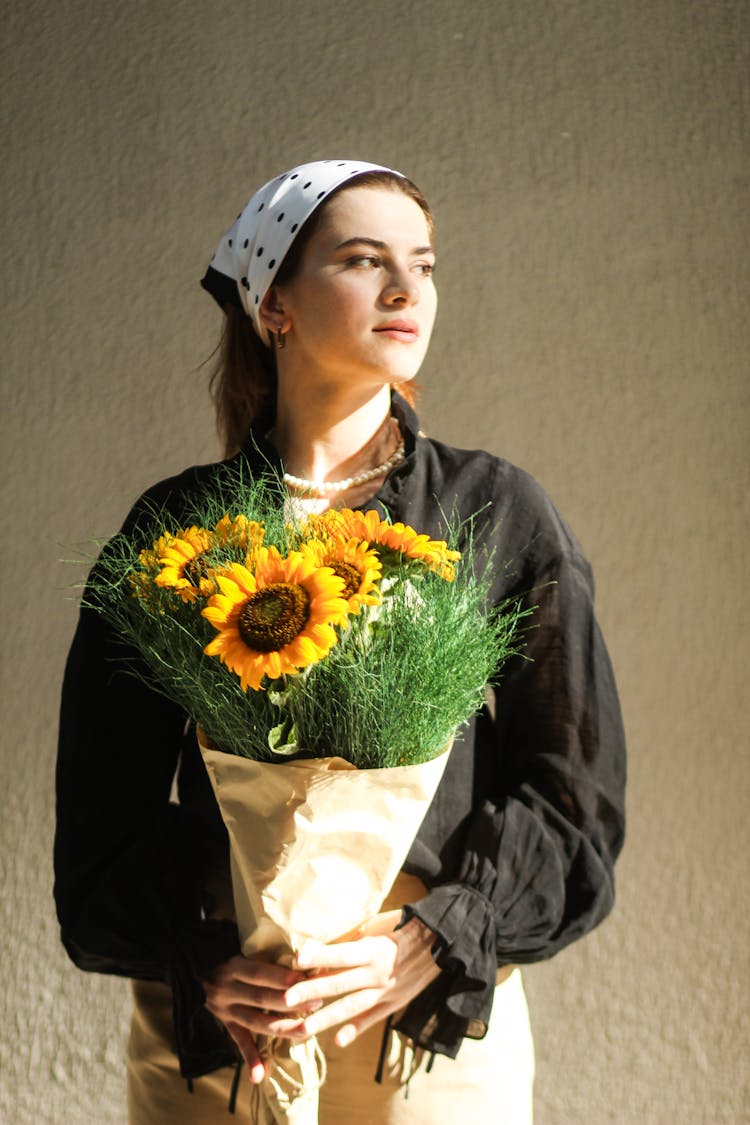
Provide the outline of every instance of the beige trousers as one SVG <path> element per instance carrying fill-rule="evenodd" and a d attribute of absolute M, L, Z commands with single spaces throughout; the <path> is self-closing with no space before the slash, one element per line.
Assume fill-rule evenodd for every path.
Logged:
<path fill-rule="evenodd" d="M 531 1125 L 534 1051 L 520 971 L 515 969 L 496 988 L 490 1025 L 484 1040 L 464 1040 L 456 1060 L 437 1055 L 428 1074 L 429 1053 L 412 1049 L 408 1040 L 391 1032 L 381 1085 L 374 1080 L 384 1027 L 382 1022 L 372 1027 L 345 1049 L 334 1046 L 332 1030 L 318 1037 L 327 1060 L 327 1079 L 320 1092 L 319 1125 L 452 1125 L 463 1120 L 491 1125 Z M 171 1048 L 173 1039 L 171 990 L 165 985 L 148 982 L 133 982 L 134 1007 L 127 1056 L 129 1125 L 253 1125 L 253 1086 L 243 1074 L 234 1119 L 227 1113 L 234 1070 L 228 1067 L 194 1081 L 192 1094 L 179 1074 L 177 1060 Z M 383 909 L 417 898 L 409 877 L 400 876 Z"/>

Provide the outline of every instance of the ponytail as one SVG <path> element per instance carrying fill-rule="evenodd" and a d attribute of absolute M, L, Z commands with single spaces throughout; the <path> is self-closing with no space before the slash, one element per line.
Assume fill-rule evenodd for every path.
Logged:
<path fill-rule="evenodd" d="M 216 360 L 210 376 L 210 389 L 216 413 L 217 426 L 225 457 L 231 456 L 241 448 L 255 419 L 276 397 L 277 375 L 273 349 L 265 346 L 256 333 L 248 316 L 238 307 L 229 304 L 225 308 L 225 320 Z"/>

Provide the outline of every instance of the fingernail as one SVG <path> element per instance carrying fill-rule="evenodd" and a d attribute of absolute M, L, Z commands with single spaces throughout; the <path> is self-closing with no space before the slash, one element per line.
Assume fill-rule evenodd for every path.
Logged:
<path fill-rule="evenodd" d="M 323 947 L 321 943 L 313 941 L 307 941 L 297 954 L 296 963 L 296 968 L 307 969 L 313 968 L 317 965 L 317 960 Z"/>
<path fill-rule="evenodd" d="M 341 1047 L 346 1047 L 352 1042 L 355 1037 L 355 1030 L 350 1027 L 344 1027 L 339 1030 L 335 1037 L 336 1044 Z"/>
<path fill-rule="evenodd" d="M 308 947 L 304 947 L 297 955 L 296 962 L 296 966 L 301 969 L 309 968 L 313 964 L 311 952 Z"/>

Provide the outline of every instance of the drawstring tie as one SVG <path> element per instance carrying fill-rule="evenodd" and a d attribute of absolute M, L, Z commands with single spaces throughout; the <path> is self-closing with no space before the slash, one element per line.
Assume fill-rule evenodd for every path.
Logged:
<path fill-rule="evenodd" d="M 286 1055 L 289 1045 L 287 1041 L 276 1037 L 266 1037 L 264 1045 L 258 1049 L 269 1073 L 262 1084 L 253 1084 L 251 1089 L 252 1103 L 252 1120 L 266 1120 L 261 1115 L 261 1107 L 266 1104 L 288 1114 L 298 1099 L 309 1099 L 313 1094 L 317 1100 L 317 1095 L 327 1076 L 327 1062 L 316 1038 L 312 1037 L 298 1046 L 307 1048 L 306 1065 L 302 1064 L 301 1081 L 286 1069 L 284 1063 L 291 1064 L 300 1074 L 300 1061 Z"/>
<path fill-rule="evenodd" d="M 386 1057 L 388 1050 L 395 1017 L 392 1013 L 385 1021 L 374 1080 L 377 1084 L 382 1084 Z M 289 1088 L 298 1095 L 306 1088 L 283 1069 L 272 1047 L 263 1058 L 273 1064 L 273 1068 L 287 1083 Z M 235 1115 L 244 1060 L 240 1056 L 235 1063 L 228 1105 L 228 1114 Z M 315 1061 L 317 1065 L 316 1087 L 320 1089 L 326 1078 L 327 1066 L 325 1057 L 316 1040 L 315 1045 Z M 411 1071 L 404 1089 L 404 1100 L 409 1098 L 409 1084 L 417 1064 L 415 1047 L 415 1056 L 412 1060 Z M 429 1074 L 434 1066 L 436 1052 L 431 1052 L 424 1072 Z M 261 1093 L 257 1084 L 253 1089 L 257 1108 L 259 1104 Z M 187 1078 L 187 1087 L 190 1094 L 194 1094 L 194 1083 L 192 1078 Z"/>
<path fill-rule="evenodd" d="M 305 1074 L 305 1081 L 300 1081 L 287 1071 L 281 1063 L 277 1048 L 282 1046 L 285 1041 L 268 1036 L 262 1057 L 269 1070 L 268 1076 L 265 1080 L 272 1088 L 271 1100 L 278 1099 L 280 1104 L 290 1106 L 298 1097 L 317 1092 L 326 1080 L 327 1072 L 327 1065 L 325 1057 L 316 1039 L 309 1040 L 311 1051 L 309 1058 L 311 1073 Z M 244 1062 L 243 1057 L 238 1057 L 234 1069 L 228 1104 L 228 1113 L 234 1115 L 236 1111 L 239 1088 Z M 256 1115 L 265 1096 L 261 1088 L 262 1084 L 252 1084 L 252 1095 Z M 189 1093 L 194 1094 L 194 1083 L 192 1078 L 186 1078 Z"/>
<path fill-rule="evenodd" d="M 228 1112 L 233 1115 L 236 1111 L 236 1106 L 238 1093 L 243 1064 L 242 1058 L 239 1058 L 235 1065 L 235 1070 L 232 1083 L 228 1107 Z"/>
<path fill-rule="evenodd" d="M 390 1014 L 384 1025 L 375 1077 L 375 1082 L 382 1085 L 385 1063 L 396 1014 Z M 409 1096 L 409 1084 L 419 1065 L 417 1053 L 418 1049 L 415 1044 L 413 1047 L 410 1071 L 404 1087 L 404 1099 L 407 1100 Z M 425 1069 L 425 1073 L 429 1074 L 433 1067 L 437 1053 L 433 1051 L 429 1056 Z"/>
<path fill-rule="evenodd" d="M 236 1107 L 240 1081 L 243 1064 L 243 1060 L 240 1056 L 234 1064 L 234 1072 L 228 1105 L 228 1113 L 234 1115 L 236 1112 Z M 195 1091 L 194 1081 L 192 1077 L 188 1077 L 186 1080 L 187 1089 L 190 1095 L 194 1095 Z"/>
<path fill-rule="evenodd" d="M 375 1077 L 375 1083 L 382 1084 L 385 1059 L 393 1024 L 393 1014 L 390 1014 L 385 1023 L 383 1032 Z"/>

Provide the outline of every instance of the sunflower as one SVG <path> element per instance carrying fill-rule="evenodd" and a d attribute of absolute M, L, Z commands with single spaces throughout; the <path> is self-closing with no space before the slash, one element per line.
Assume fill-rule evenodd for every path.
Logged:
<path fill-rule="evenodd" d="M 128 578 L 132 596 L 144 602 L 151 603 L 154 599 L 154 592 L 153 588 L 155 573 L 160 565 L 160 556 L 164 549 L 173 541 L 169 535 L 161 535 L 153 543 L 151 547 L 140 550 L 138 558 L 140 569 L 135 568 L 129 573 Z"/>
<path fill-rule="evenodd" d="M 368 548 L 368 544 L 354 539 L 331 538 L 322 540 L 312 540 L 301 547 L 302 553 L 311 552 L 317 561 L 317 565 L 331 568 L 344 582 L 343 596 L 347 601 L 350 615 L 359 613 L 362 606 L 378 604 L 381 600 L 377 584 L 381 576 L 382 564 L 376 552 Z"/>
<path fill-rule="evenodd" d="M 448 581 L 452 581 L 456 575 L 452 564 L 460 558 L 460 552 L 449 549 L 445 541 L 431 541 L 426 534 L 419 534 L 411 527 L 400 522 L 394 524 L 382 520 L 375 509 L 364 512 L 343 509 L 326 513 L 325 531 L 330 536 L 353 538 L 391 549 L 411 559 L 421 561 Z"/>
<path fill-rule="evenodd" d="M 162 534 L 153 543 L 151 547 L 141 550 L 139 554 L 139 561 L 142 567 L 147 570 L 153 570 L 159 566 L 159 558 L 162 552 L 172 541 L 173 537 L 167 534 Z"/>
<path fill-rule="evenodd" d="M 322 513 L 309 514 L 301 525 L 299 532 L 302 539 L 307 540 L 324 540 L 334 537 L 341 537 L 343 533 L 342 511 L 332 508 Z"/>
<path fill-rule="evenodd" d="M 249 520 L 245 515 L 240 514 L 233 518 L 227 513 L 217 523 L 215 529 L 215 535 L 217 543 L 229 547 L 236 548 L 245 553 L 253 548 L 261 545 L 265 534 L 265 530 L 262 524 L 254 520 Z"/>
<path fill-rule="evenodd" d="M 163 537 L 154 544 L 154 563 L 162 568 L 153 580 L 160 587 L 174 589 L 184 602 L 193 602 L 197 597 L 209 597 L 216 589 L 212 568 L 206 556 L 214 541 L 212 533 L 203 528 L 193 526 L 172 537 Z"/>
<path fill-rule="evenodd" d="M 258 547 L 253 553 L 253 572 L 237 562 L 217 573 L 216 579 L 221 592 L 212 596 L 202 612 L 219 633 L 204 649 L 207 655 L 216 656 L 241 679 L 242 690 L 260 690 L 264 675 L 274 680 L 285 674 L 293 674 L 325 657 L 338 640 L 334 625 L 346 623 L 347 604 L 342 595 L 344 583 L 330 568 L 319 566 L 312 552 L 291 551 L 284 559 L 276 548 Z"/>

